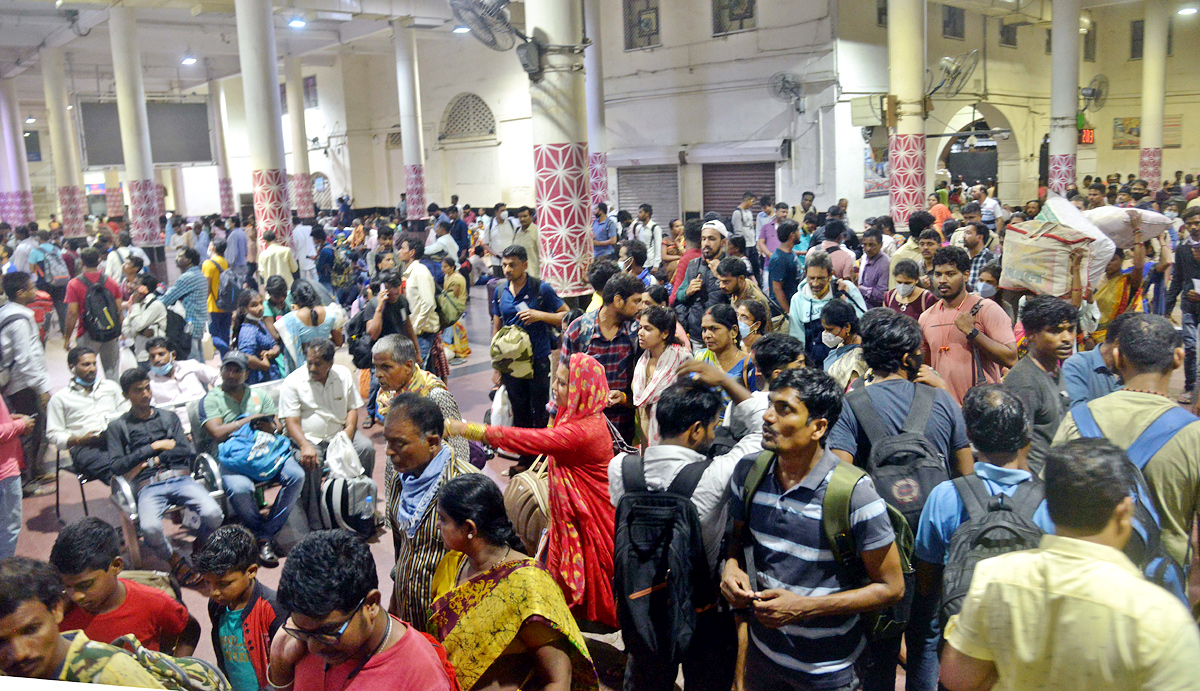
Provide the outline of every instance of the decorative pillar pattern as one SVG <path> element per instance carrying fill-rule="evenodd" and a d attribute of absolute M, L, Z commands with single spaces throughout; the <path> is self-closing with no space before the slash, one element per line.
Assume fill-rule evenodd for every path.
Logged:
<path fill-rule="evenodd" d="M 59 204 L 61 212 L 64 236 L 71 237 L 84 235 L 83 223 L 84 217 L 84 201 L 82 189 L 75 186 L 59 186 L 58 191 Z"/>
<path fill-rule="evenodd" d="M 297 214 L 300 218 L 308 218 L 313 217 L 313 190 L 311 174 L 303 172 L 299 172 L 294 175 L 295 194 Z"/>
<path fill-rule="evenodd" d="M 231 178 L 219 178 L 219 189 L 221 208 L 221 214 L 224 216 L 233 216 L 237 214 L 235 205 Z"/>
<path fill-rule="evenodd" d="M 609 201 L 608 171 L 607 156 L 606 152 L 589 153 L 589 165 L 591 200 L 593 205 Z"/>
<path fill-rule="evenodd" d="M 124 203 L 122 191 L 119 186 L 111 186 L 106 184 L 105 191 L 105 195 L 107 211 L 107 215 L 111 217 L 120 217 L 124 215 Z"/>
<path fill-rule="evenodd" d="M 1141 148 L 1140 155 L 1139 177 L 1147 182 L 1149 190 L 1153 192 L 1159 190 L 1163 179 L 1162 174 L 1162 148 Z"/>
<path fill-rule="evenodd" d="M 16 214 L 13 203 L 15 193 L 7 191 L 0 191 L 0 220 L 7 222 L 11 225 L 16 223 Z"/>
<path fill-rule="evenodd" d="M 128 181 L 130 195 L 129 218 L 132 239 L 135 244 L 151 244 L 158 241 L 158 204 L 156 184 L 153 179 Z"/>
<path fill-rule="evenodd" d="M 925 194 L 925 136 L 921 134 L 892 134 L 889 139 L 889 168 L 890 214 L 896 224 L 906 226 L 910 214 L 924 208 Z"/>
<path fill-rule="evenodd" d="M 1056 193 L 1065 195 L 1069 185 L 1074 183 L 1076 178 L 1076 154 L 1052 154 L 1049 158 L 1049 187 Z"/>
<path fill-rule="evenodd" d="M 589 227 L 587 149 L 585 142 L 534 145 L 535 185 L 542 279 L 549 281 L 559 294 L 568 297 L 582 294 L 589 289 L 586 274 L 593 252 Z"/>
<path fill-rule="evenodd" d="M 272 230 L 281 241 L 290 242 L 292 229 L 286 170 L 253 170 L 254 207 L 259 237 L 267 230 Z"/>
<path fill-rule="evenodd" d="M 29 190 L 21 190 L 17 192 L 18 198 L 18 207 L 19 211 L 18 218 L 18 223 L 27 224 L 35 220 L 34 206 L 32 192 Z"/>
<path fill-rule="evenodd" d="M 165 200 L 166 192 L 165 185 L 157 182 L 155 186 L 156 192 L 156 204 L 157 216 L 164 216 L 166 212 Z"/>
<path fill-rule="evenodd" d="M 423 218 L 426 211 L 424 169 L 423 164 L 411 164 L 405 166 L 406 197 L 409 220 L 418 220 Z"/>

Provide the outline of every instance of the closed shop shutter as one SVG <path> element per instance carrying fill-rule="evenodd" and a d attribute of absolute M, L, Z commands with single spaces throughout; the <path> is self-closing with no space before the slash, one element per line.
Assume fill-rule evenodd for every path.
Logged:
<path fill-rule="evenodd" d="M 741 203 L 743 194 L 748 191 L 753 193 L 759 198 L 769 194 L 773 199 L 776 194 L 776 163 L 762 163 L 714 164 L 704 164 L 702 168 L 703 182 L 703 206 L 705 212 L 715 211 L 724 219 L 730 217 L 734 209 Z M 753 209 L 757 213 L 759 209 L 757 202 Z"/>
<path fill-rule="evenodd" d="M 618 208 L 627 211 L 636 219 L 638 206 L 643 203 L 651 204 L 653 211 L 653 219 L 666 230 L 670 221 L 680 216 L 679 211 L 680 205 L 678 165 L 660 165 L 658 166 L 639 166 L 618 168 Z"/>

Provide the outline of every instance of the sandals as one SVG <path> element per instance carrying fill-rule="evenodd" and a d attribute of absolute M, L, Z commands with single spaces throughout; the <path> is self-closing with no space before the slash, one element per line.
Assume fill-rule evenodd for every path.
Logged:
<path fill-rule="evenodd" d="M 1196 396 L 1194 392 L 1190 391 L 1185 391 L 1178 397 L 1178 403 L 1186 405 L 1190 405 L 1195 402 Z"/>
<path fill-rule="evenodd" d="M 181 558 L 179 562 L 172 568 L 170 574 L 174 578 L 179 582 L 181 586 L 189 589 L 198 590 L 204 585 L 204 581 L 200 574 L 194 571 L 186 558 Z"/>

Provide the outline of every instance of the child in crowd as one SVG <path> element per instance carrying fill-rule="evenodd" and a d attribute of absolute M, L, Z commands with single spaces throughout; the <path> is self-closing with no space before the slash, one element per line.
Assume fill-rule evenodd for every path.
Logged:
<path fill-rule="evenodd" d="M 125 566 L 119 552 L 119 539 L 116 529 L 98 518 L 89 517 L 67 526 L 61 531 L 52 548 L 49 560 L 63 582 L 69 603 L 59 626 L 60 632 L 82 630 L 90 640 L 107 643 L 132 632 L 146 648 L 177 656 L 188 656 L 193 653 L 200 636 L 200 626 L 184 605 L 160 590 L 119 577 Z"/>
<path fill-rule="evenodd" d="M 105 643 L 91 641 L 83 631 L 58 632 L 67 605 L 63 584 L 51 566 L 28 558 L 14 557 L 0 561 L 0 675 L 154 689 L 164 688 L 133 657 Z M 24 688 L 26 684 L 15 682 L 16 688 Z"/>
<path fill-rule="evenodd" d="M 256 691 L 268 685 L 266 672 L 271 639 L 288 616 L 276 603 L 275 593 L 257 580 L 258 564 L 258 548 L 256 539 L 246 528 L 228 524 L 214 532 L 193 559 L 195 569 L 210 588 L 209 614 L 212 628 L 212 645 L 220 668 L 236 691 Z"/>
<path fill-rule="evenodd" d="M 443 290 L 452 297 L 465 309 L 469 299 L 469 294 L 466 277 L 458 271 L 457 259 L 449 256 L 441 259 L 441 266 L 443 273 Z M 451 354 L 450 365 L 458 365 L 465 363 L 471 352 L 468 340 L 468 336 L 465 326 L 461 320 L 446 328 L 443 334 L 443 341 L 449 347 Z"/>

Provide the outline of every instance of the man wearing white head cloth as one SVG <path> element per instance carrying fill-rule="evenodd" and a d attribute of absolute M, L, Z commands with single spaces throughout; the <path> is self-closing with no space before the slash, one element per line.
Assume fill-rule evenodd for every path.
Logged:
<path fill-rule="evenodd" d="M 729 303 L 728 298 L 720 288 L 715 269 L 723 254 L 724 246 L 729 233 L 724 223 L 716 219 L 705 221 L 693 219 L 687 225 L 701 224 L 701 256 L 694 259 L 688 264 L 683 281 L 675 296 L 674 307 L 679 322 L 684 326 L 695 349 L 703 347 L 701 321 L 708 308 L 719 303 Z"/>

